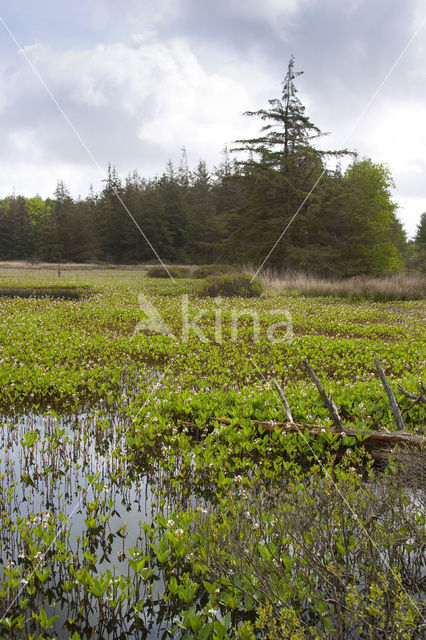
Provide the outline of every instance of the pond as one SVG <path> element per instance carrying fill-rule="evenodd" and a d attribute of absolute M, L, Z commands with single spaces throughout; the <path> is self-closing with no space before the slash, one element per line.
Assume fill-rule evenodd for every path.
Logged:
<path fill-rule="evenodd" d="M 171 432 L 142 429 L 143 446 L 139 446 L 132 424 L 135 410 L 128 405 L 113 408 L 105 403 L 95 409 L 60 416 L 54 411 L 0 417 L 0 555 L 3 577 L 0 618 L 5 623 L 22 610 L 21 630 L 37 636 L 41 626 L 45 638 L 83 639 L 170 638 L 168 631 L 185 610 L 191 612 L 191 624 L 211 630 L 215 624 L 228 637 L 227 626 L 255 619 L 252 600 L 248 593 L 225 614 L 217 604 L 217 592 L 230 603 L 236 594 L 227 585 L 208 574 L 209 568 L 203 567 L 197 581 L 203 585 L 204 574 L 214 587 L 209 595 L 190 578 L 193 550 L 202 561 L 203 551 L 192 546 L 194 530 L 185 528 L 185 512 L 199 512 L 209 562 L 216 562 L 225 575 L 241 562 L 246 576 L 252 570 L 271 579 L 272 594 L 277 584 L 309 582 L 315 573 L 324 593 L 341 566 L 338 552 L 345 558 L 344 567 L 350 567 L 361 591 L 367 588 L 366 568 L 380 562 L 389 569 L 395 551 L 416 586 L 424 581 L 424 561 L 416 536 L 415 519 L 423 510 L 422 489 L 403 494 L 379 480 L 360 481 L 361 474 L 350 471 L 337 485 L 329 474 L 312 469 L 299 482 L 297 473 L 286 480 L 284 470 L 291 463 L 284 457 L 284 441 L 277 440 L 272 450 L 269 435 L 255 444 L 224 425 L 198 442 L 173 427 Z M 309 623 L 320 624 L 321 617 L 312 607 L 306 591 L 301 590 L 299 598 Z M 324 578 L 321 557 L 336 554 L 336 565 Z M 350 549 L 343 548 L 339 531 L 349 529 Z M 14 633 L 0 638 L 23 638 L 17 627 Z M 401 535 L 391 538 L 399 518 Z M 171 591 L 178 588 L 175 576 L 179 579 L 180 602 Z M 297 440 L 291 438 L 287 442 L 287 455 Z M 265 553 L 276 546 L 276 552 L 271 559 Z M 231 563 L 222 566 L 224 551 Z M 361 638 L 354 626 L 351 638 Z M 152 420 L 162 419 L 159 411 Z M 172 637 L 183 637 L 179 630 Z"/>
<path fill-rule="evenodd" d="M 162 473 L 160 468 L 144 468 L 143 458 L 136 463 L 128 451 L 125 434 L 128 417 L 118 412 L 114 414 L 97 411 L 61 416 L 54 413 L 21 415 L 0 418 L 0 502 L 1 508 L 0 557 L 4 568 L 21 568 L 18 599 L 24 599 L 31 575 L 36 570 L 37 579 L 45 580 L 44 595 L 57 606 L 51 608 L 44 598 L 35 599 L 35 606 L 42 604 L 48 615 L 60 614 L 50 630 L 62 638 L 71 637 L 76 629 L 82 638 L 123 637 L 160 638 L 169 624 L 174 612 L 168 610 L 161 598 L 162 582 L 160 569 L 153 578 L 153 588 L 144 612 L 136 619 L 132 607 L 136 599 L 131 590 L 140 587 L 130 574 L 128 560 L 134 549 L 144 550 L 146 546 L 143 525 L 152 521 L 153 515 L 159 511 L 168 512 L 179 499 L 177 491 L 164 506 L 161 494 Z M 121 603 L 119 615 L 113 615 L 87 602 L 80 602 L 75 596 L 75 583 L 88 581 L 92 569 L 111 583 L 108 588 L 113 593 L 115 576 L 125 575 L 124 592 L 132 597 Z M 4 618 L 13 604 L 13 597 L 1 605 L 0 618 Z M 33 622 L 29 611 L 28 632 Z M 74 596 L 68 598 L 67 588 Z"/>

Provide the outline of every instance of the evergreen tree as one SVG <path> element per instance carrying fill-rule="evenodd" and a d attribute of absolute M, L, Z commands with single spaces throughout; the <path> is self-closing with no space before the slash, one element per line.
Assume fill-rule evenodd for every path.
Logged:
<path fill-rule="evenodd" d="M 143 210 L 142 227 L 147 236 L 159 255 L 162 259 L 171 260 L 175 250 L 171 233 L 163 190 L 164 185 L 162 179 L 156 179 L 148 181 L 142 203 Z M 144 259 L 149 262 L 157 260 L 151 248 L 146 244 L 144 250 Z"/>
<path fill-rule="evenodd" d="M 105 181 L 105 186 L 97 202 L 96 211 L 96 228 L 99 235 L 101 248 L 101 259 L 108 262 L 119 263 L 123 258 L 126 252 L 125 235 L 126 228 L 131 220 L 122 203 L 123 197 L 123 188 L 122 183 L 114 167 L 109 164 Z"/>
<path fill-rule="evenodd" d="M 425 247 L 426 245 L 426 212 L 425 212 L 421 214 L 421 218 L 417 228 L 416 237 L 415 235 L 414 241 L 417 245 Z"/>
<path fill-rule="evenodd" d="M 53 228 L 52 230 L 55 240 L 55 255 L 51 256 L 56 260 L 73 260 L 73 251 L 76 244 L 75 231 L 75 227 L 73 218 L 74 208 L 74 203 L 66 186 L 63 181 L 58 181 L 54 196 L 54 202 L 51 213 L 51 219 Z"/>
<path fill-rule="evenodd" d="M 412 250 L 413 255 L 411 261 L 412 266 L 417 269 L 421 270 L 422 272 L 426 272 L 426 212 L 422 213 L 420 221 L 417 227 L 416 235 L 412 244 Z"/>
<path fill-rule="evenodd" d="M 75 244 L 72 231 L 73 223 L 74 204 L 67 188 L 62 181 L 58 181 L 53 200 L 49 201 L 47 206 L 43 209 L 39 208 L 36 215 L 36 252 L 41 259 L 48 261 L 57 261 L 72 260 L 72 256 Z"/>
<path fill-rule="evenodd" d="M 0 204 L 0 260 L 6 260 L 8 257 L 8 251 L 9 245 L 8 238 L 10 233 L 9 228 L 9 222 L 4 200 Z"/>
<path fill-rule="evenodd" d="M 88 199 L 76 201 L 73 205 L 71 248 L 68 259 L 77 262 L 90 262 L 97 259 L 98 255 L 98 246 L 95 228 L 95 224 L 94 209 L 89 198 Z"/>
<path fill-rule="evenodd" d="M 7 254 L 10 259 L 26 259 L 32 256 L 34 248 L 32 222 L 25 198 L 22 196 L 14 196 L 9 199 L 7 214 L 8 223 L 5 240 L 6 240 L 6 250 Z"/>
<path fill-rule="evenodd" d="M 261 135 L 255 139 L 237 140 L 243 145 L 235 150 L 247 150 L 260 157 L 258 161 L 249 160 L 249 164 L 259 162 L 264 166 L 276 169 L 287 176 L 289 183 L 293 182 L 297 171 L 298 164 L 304 164 L 307 158 L 315 154 L 323 154 L 312 147 L 312 140 L 324 135 L 317 126 L 313 124 L 305 113 L 305 108 L 298 97 L 295 79 L 304 73 L 294 71 L 294 56 L 291 56 L 288 66 L 287 73 L 282 83 L 282 94 L 281 99 L 269 99 L 270 108 L 244 112 L 246 116 L 258 117 L 266 123 L 261 129 Z"/>
<path fill-rule="evenodd" d="M 282 267 L 295 267 L 299 261 L 297 249 L 309 243 L 309 235 L 315 237 L 309 218 L 309 211 L 319 200 L 318 191 L 311 191 L 325 171 L 324 157 L 332 155 L 336 156 L 348 153 L 347 151 L 320 151 L 312 145 L 313 141 L 324 134 L 310 121 L 298 96 L 295 80 L 302 72 L 294 71 L 294 59 L 292 55 L 282 87 L 282 98 L 269 100 L 269 108 L 246 112 L 246 115 L 259 117 L 265 123 L 261 129 L 261 135 L 256 138 L 236 141 L 241 145 L 234 150 L 250 152 L 250 157 L 243 161 L 247 198 L 246 205 L 240 210 L 240 220 L 234 233 L 233 248 L 246 260 L 262 260 L 273 246 L 284 230 L 288 227 L 284 237 L 272 255 L 269 264 Z M 291 224 L 292 218 L 298 211 L 296 224 Z"/>
<path fill-rule="evenodd" d="M 217 226 L 216 212 L 212 194 L 212 178 L 204 161 L 200 160 L 198 164 L 197 168 L 193 174 L 191 188 L 189 194 L 189 237 L 188 250 L 191 255 L 193 260 L 200 263 L 210 263 L 214 261 L 217 254 L 217 243 L 220 236 Z"/>
<path fill-rule="evenodd" d="M 305 116 L 294 85 L 296 76 L 291 58 L 281 100 L 270 101 L 271 109 L 254 112 L 266 122 L 260 137 L 246 142 L 244 148 L 250 153 L 245 161 L 231 160 L 226 148 L 220 166 L 211 173 L 202 159 L 194 171 L 189 170 L 185 149 L 177 171 L 170 161 L 163 176 L 146 181 L 134 172 L 122 183 L 114 168 L 109 165 L 105 186 L 99 195 L 90 190 L 87 199 L 74 201 L 63 182 L 59 182 L 53 199 L 9 197 L 0 202 L 0 258 L 86 261 L 101 260 L 123 263 L 149 262 L 155 259 L 151 248 L 138 229 L 137 224 L 162 258 L 174 262 L 259 262 L 264 259 L 302 202 L 295 224 L 290 227 L 269 264 L 331 276 L 349 276 L 362 273 L 378 274 L 396 271 L 403 266 L 402 255 L 406 254 L 406 239 L 391 198 L 392 179 L 386 168 L 369 160 L 354 161 L 343 175 L 339 168 L 333 171 L 325 168 L 324 153 L 311 146 L 311 142 L 320 132 Z M 424 265 L 426 214 L 423 214 L 416 238 L 411 244 L 410 265 L 419 268 Z M 318 176 L 322 178 L 307 198 Z"/>
<path fill-rule="evenodd" d="M 167 165 L 166 171 L 161 178 L 158 184 L 164 208 L 164 215 L 166 220 L 167 236 L 170 240 L 170 250 L 163 256 L 167 259 L 177 263 L 186 262 L 188 258 L 186 250 L 189 228 L 188 211 L 188 207 L 185 196 L 185 187 L 181 188 L 173 164 L 170 160 Z"/>
<path fill-rule="evenodd" d="M 214 171 L 214 181 L 211 188 L 216 213 L 220 215 L 243 207 L 246 201 L 245 189 L 243 183 L 243 175 L 240 167 L 235 159 L 231 159 L 226 145 L 222 153 L 223 160 Z"/>

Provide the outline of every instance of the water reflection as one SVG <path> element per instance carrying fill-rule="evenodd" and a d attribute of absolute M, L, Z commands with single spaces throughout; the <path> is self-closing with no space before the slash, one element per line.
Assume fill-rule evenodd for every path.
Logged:
<path fill-rule="evenodd" d="M 36 580 L 43 580 L 43 572 L 51 568 L 43 590 L 46 600 L 42 603 L 39 595 L 34 597 L 33 607 L 43 606 L 48 615 L 60 614 L 51 630 L 63 638 L 71 637 L 75 629 L 83 637 L 92 638 L 117 637 L 160 638 L 169 624 L 166 607 L 158 604 L 162 590 L 161 574 L 153 576 L 154 585 L 149 600 L 142 608 L 139 619 L 132 608 L 141 594 L 146 596 L 140 577 L 134 575 L 128 565 L 129 549 L 139 548 L 144 553 L 146 544 L 142 529 L 163 505 L 158 489 L 162 481 L 160 468 L 153 465 L 135 464 L 129 454 L 125 436 L 128 417 L 118 412 L 112 415 L 99 411 L 61 416 L 54 413 L 4 417 L 0 418 L 0 510 L 2 526 L 0 534 L 0 559 L 5 571 L 10 567 L 20 567 L 22 593 L 18 601 L 28 596 L 28 582 L 37 567 Z M 83 600 L 81 585 L 87 578 L 84 571 L 110 579 L 106 595 L 110 594 L 109 607 L 102 598 L 95 599 L 96 606 Z M 111 606 L 111 599 L 122 586 L 127 596 L 115 607 Z M 35 628 L 28 609 L 27 631 Z M 125 582 L 120 586 L 113 576 L 125 576 Z M 47 607 L 47 601 L 58 603 L 53 607 Z M 7 609 L 11 601 L 3 603 L 2 609 Z M 4 617 L 5 611 L 0 611 L 0 617 Z"/>

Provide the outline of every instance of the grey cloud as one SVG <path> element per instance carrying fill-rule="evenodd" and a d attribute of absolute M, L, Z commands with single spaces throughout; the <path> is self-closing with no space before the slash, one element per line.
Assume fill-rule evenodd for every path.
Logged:
<path fill-rule="evenodd" d="M 132 34 L 157 32 L 159 44 L 166 46 L 176 38 L 187 44 L 188 68 L 179 75 L 186 58 L 175 61 L 172 54 L 163 64 L 177 67 L 169 94 L 167 70 L 161 83 L 154 72 L 147 76 L 146 83 L 153 89 L 138 97 L 138 84 L 134 89 L 114 78 L 114 69 L 105 70 L 99 63 L 92 89 L 106 94 L 105 102 L 78 98 L 79 82 L 78 69 L 69 74 L 65 66 L 55 69 L 54 55 L 42 69 L 59 101 L 101 164 L 111 161 L 124 168 L 138 167 L 142 172 L 152 174 L 161 171 L 169 156 L 178 157 L 181 144 L 186 144 L 191 159 L 196 154 L 212 159 L 223 145 L 238 137 L 246 125 L 237 112 L 264 106 L 267 99 L 278 96 L 290 53 L 296 54 L 296 68 L 306 71 L 298 82 L 302 100 L 309 104 L 308 113 L 316 124 L 336 134 L 323 145 L 329 146 L 347 133 L 412 35 L 415 0 L 399 3 L 380 0 L 373 2 L 350 0 L 266 0 L 262 5 L 256 0 L 230 2 L 223 0 L 160 0 L 137 4 L 130 0 L 95 0 L 91 3 L 48 0 L 41 5 L 29 0 L 23 0 L 18 11 L 14 4 L 6 5 L 3 16 L 22 44 L 29 45 L 39 42 L 57 53 L 91 51 L 98 44 L 117 43 L 132 48 Z M 0 149 L 0 160 L 5 164 L 23 162 L 70 163 L 77 168 L 87 162 L 87 156 L 35 77 L 16 53 L 16 46 L 5 36 L 0 42 L 2 56 L 0 86 L 0 134 L 4 142 Z M 419 112 L 426 97 L 426 84 L 419 42 L 409 48 L 350 141 L 362 154 L 386 156 L 391 168 L 402 151 L 383 142 L 377 125 L 397 100 L 407 105 L 406 117 L 410 117 L 410 105 Z M 424 195 L 422 184 L 426 184 L 426 167 L 416 150 L 410 166 L 410 144 L 395 136 L 395 147 L 401 146 L 408 166 L 400 162 L 396 179 L 403 197 Z M 196 90 L 203 94 L 210 85 L 216 83 L 211 95 L 217 101 L 218 113 L 210 111 L 198 129 L 193 126 L 195 110 L 179 102 L 173 94 L 179 86 L 179 81 L 190 83 L 196 101 Z M 145 135 L 151 124 L 164 131 L 171 127 L 175 134 L 157 141 L 155 134 Z M 216 127 L 210 139 L 200 136 L 200 131 L 208 132 L 209 127 Z M 134 109 L 127 109 L 123 99 L 127 91 Z M 181 107 L 180 119 L 173 119 L 173 111 Z M 191 74 L 199 74 L 200 78 L 192 83 Z M 393 126 L 392 117 L 388 115 L 387 126 Z M 139 136 L 145 124 L 143 141 Z M 395 128 L 402 124 L 395 119 Z"/>

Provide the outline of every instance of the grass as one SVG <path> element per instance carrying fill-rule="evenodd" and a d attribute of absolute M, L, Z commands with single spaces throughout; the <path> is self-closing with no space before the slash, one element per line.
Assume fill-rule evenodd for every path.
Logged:
<path fill-rule="evenodd" d="M 365 276 L 359 276 L 343 280 L 335 280 L 323 279 L 301 272 L 280 272 L 266 269 L 258 276 L 266 290 L 273 294 L 284 295 L 295 295 L 344 298 L 356 301 L 368 300 L 379 301 L 404 300 L 420 300 L 426 298 L 426 280 L 423 274 L 417 273 L 398 274 L 379 277 Z M 256 269 L 251 266 L 243 269 L 254 276 Z"/>

